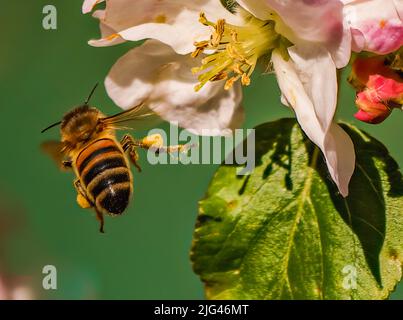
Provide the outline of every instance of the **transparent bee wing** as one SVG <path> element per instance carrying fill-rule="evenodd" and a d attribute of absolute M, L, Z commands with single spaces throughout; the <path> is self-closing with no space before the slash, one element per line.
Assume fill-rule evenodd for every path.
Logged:
<path fill-rule="evenodd" d="M 145 129 L 162 121 L 162 120 L 157 114 L 146 107 L 144 103 L 142 103 L 120 113 L 107 117 L 103 118 L 100 120 L 106 127 L 118 130 L 136 130 L 140 131 Z"/>
<path fill-rule="evenodd" d="M 52 159 L 54 160 L 54 161 L 61 170 L 65 170 L 67 168 L 63 165 L 63 161 L 67 160 L 66 159 L 64 153 L 62 152 L 62 148 L 63 146 L 61 142 L 56 140 L 49 140 L 51 141 L 46 141 L 41 144 L 41 150 L 46 154 Z"/>

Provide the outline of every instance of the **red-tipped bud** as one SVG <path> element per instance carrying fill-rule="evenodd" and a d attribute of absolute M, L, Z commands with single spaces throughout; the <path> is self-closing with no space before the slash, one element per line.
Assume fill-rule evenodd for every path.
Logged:
<path fill-rule="evenodd" d="M 373 124 L 378 124 L 385 120 L 391 113 L 394 108 L 402 109 L 403 100 L 403 81 L 398 72 L 388 67 L 385 63 L 384 57 L 373 57 L 369 58 L 358 58 L 353 65 L 353 71 L 349 79 L 356 89 L 361 92 L 357 93 L 356 104 L 359 109 L 355 116 L 358 120 Z"/>
<path fill-rule="evenodd" d="M 373 98 L 373 96 L 366 90 L 357 95 L 356 103 L 359 109 L 359 111 L 354 115 L 356 119 L 367 123 L 376 124 L 383 122 L 390 114 L 392 110 L 389 107 Z"/>

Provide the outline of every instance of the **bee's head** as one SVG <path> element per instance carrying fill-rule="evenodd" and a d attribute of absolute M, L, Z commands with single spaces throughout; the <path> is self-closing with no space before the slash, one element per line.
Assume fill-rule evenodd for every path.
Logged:
<path fill-rule="evenodd" d="M 78 145 L 83 144 L 92 139 L 102 130 L 101 125 L 99 119 L 105 116 L 97 109 L 93 107 L 87 105 L 83 105 L 74 109 L 66 114 L 63 118 L 61 124 L 61 129 L 62 141 L 73 148 Z"/>
<path fill-rule="evenodd" d="M 64 143 L 64 151 L 75 149 L 80 147 L 92 139 L 104 129 L 104 124 L 99 120 L 105 117 L 98 109 L 89 106 L 89 102 L 98 85 L 98 82 L 92 89 L 84 103 L 80 106 L 67 113 L 62 120 L 51 125 L 41 131 L 42 133 L 56 126 L 61 125 L 62 142 Z"/>

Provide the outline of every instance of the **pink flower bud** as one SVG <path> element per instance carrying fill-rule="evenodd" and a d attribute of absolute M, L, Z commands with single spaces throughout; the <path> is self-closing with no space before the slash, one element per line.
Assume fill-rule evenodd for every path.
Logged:
<path fill-rule="evenodd" d="M 386 119 L 391 113 L 394 108 L 399 108 L 401 109 L 403 101 L 403 83 L 395 81 L 396 80 L 386 78 L 380 75 L 372 75 L 370 77 L 365 90 L 357 94 L 356 104 L 360 110 L 354 115 L 358 120 L 374 124 L 380 123 Z"/>
<path fill-rule="evenodd" d="M 385 57 L 372 57 L 368 58 L 357 58 L 353 65 L 353 70 L 349 80 L 350 82 L 358 91 L 356 100 L 356 104 L 359 109 L 355 116 L 358 120 L 373 124 L 377 124 L 383 122 L 391 113 L 394 108 L 402 109 L 403 99 L 403 80 L 397 71 L 390 69 L 385 62 Z"/>
<path fill-rule="evenodd" d="M 365 90 L 362 92 L 358 93 L 356 101 L 359 111 L 354 115 L 356 119 L 367 123 L 376 124 L 383 122 L 390 114 L 392 110 L 387 106 L 378 100 L 370 90 Z"/>
<path fill-rule="evenodd" d="M 352 71 L 350 76 L 349 81 L 357 91 L 361 91 L 367 87 L 367 84 L 371 75 L 381 75 L 387 78 L 394 79 L 397 81 L 401 80 L 400 76 L 395 71 L 388 67 L 385 63 L 385 56 L 375 56 L 371 57 L 365 57 L 367 58 L 360 57 L 355 60 L 352 66 Z"/>

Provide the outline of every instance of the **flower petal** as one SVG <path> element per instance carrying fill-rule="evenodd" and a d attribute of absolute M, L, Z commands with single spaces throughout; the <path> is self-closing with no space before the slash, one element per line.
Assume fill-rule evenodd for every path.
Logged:
<path fill-rule="evenodd" d="M 349 62 L 351 50 L 351 33 L 348 25 L 343 25 L 343 2 L 336 0 L 312 0 L 308 1 L 304 0 L 240 0 L 240 5 L 257 17 L 263 20 L 270 19 L 276 20 L 276 30 L 295 44 L 306 41 L 321 43 L 329 50 L 338 68 L 346 66 Z M 272 13 L 279 15 L 280 20 Z"/>
<path fill-rule="evenodd" d="M 396 10 L 401 20 L 403 20 L 403 1 L 401 0 L 394 0 L 394 5 L 395 3 Z"/>
<path fill-rule="evenodd" d="M 82 6 L 82 13 L 85 14 L 91 12 L 93 9 L 97 4 L 102 2 L 106 0 L 85 0 Z"/>
<path fill-rule="evenodd" d="M 250 13 L 257 18 L 261 20 L 266 20 L 273 19 L 272 10 L 268 5 L 266 1 L 256 0 L 236 0 L 239 5 Z"/>
<path fill-rule="evenodd" d="M 306 80 L 301 78 L 295 65 L 290 61 L 285 61 L 279 52 L 274 51 L 272 57 L 274 67 L 280 88 L 289 105 L 294 109 L 298 121 L 307 136 L 323 151 L 329 171 L 341 194 L 345 197 L 348 195 L 348 185 L 354 170 L 355 164 L 355 156 L 353 143 L 349 137 L 337 124 L 331 123 L 326 131 L 317 114 L 312 100 L 310 96 L 310 89 L 306 90 Z"/>
<path fill-rule="evenodd" d="M 98 40 L 90 40 L 89 39 L 88 44 L 97 46 L 98 47 L 116 45 L 125 42 L 125 40 L 119 36 L 117 36 L 116 31 L 107 24 L 103 22 L 105 18 L 106 14 L 106 10 L 98 10 L 93 13 L 93 17 L 98 18 L 100 21 L 100 29 L 102 37 L 102 39 Z"/>
<path fill-rule="evenodd" d="M 326 160 L 330 174 L 338 187 L 341 195 L 345 197 L 348 195 L 349 191 L 348 187 L 350 180 L 355 168 L 355 151 L 353 142 L 347 133 L 336 123 L 332 123 L 325 137 L 324 146 Z"/>
<path fill-rule="evenodd" d="M 343 21 L 343 33 L 340 41 L 327 43 L 325 45 L 327 49 L 330 53 L 335 64 L 336 68 L 340 69 L 348 65 L 351 55 L 352 47 L 354 44 L 352 38 L 352 33 L 346 21 Z"/>
<path fill-rule="evenodd" d="M 304 87 L 306 93 L 312 102 L 315 113 L 318 120 L 324 131 L 328 130 L 335 113 L 337 102 L 337 80 L 336 67 L 328 51 L 320 45 L 304 44 L 306 45 L 297 45 L 289 48 L 288 51 L 294 63 L 295 70 Z"/>
<path fill-rule="evenodd" d="M 242 92 L 239 85 L 228 91 L 224 91 L 222 81 L 207 84 L 198 93 L 193 90 L 198 81 L 196 77 L 191 73 L 191 68 L 200 63 L 199 59 L 193 59 L 188 55 L 184 56 L 176 54 L 170 47 L 154 40 L 149 40 L 139 47 L 132 49 L 115 63 L 105 81 L 106 90 L 113 101 L 119 106 L 126 109 L 143 102 L 165 120 L 178 123 L 182 127 L 193 133 L 206 135 L 221 134 L 226 134 L 231 130 L 239 127 L 243 120 L 243 110 L 241 106 Z"/>
<path fill-rule="evenodd" d="M 107 1 L 106 12 L 103 19 L 101 19 L 101 23 L 113 30 L 124 40 L 136 41 L 146 39 L 155 39 L 171 46 L 178 54 L 186 54 L 194 51 L 194 42 L 208 38 L 211 32 L 210 28 L 203 25 L 199 22 L 199 14 L 203 11 L 209 19 L 214 20 L 224 18 L 229 22 L 233 24 L 241 24 L 241 18 L 234 15 L 225 9 L 219 1 L 213 0 L 203 0 L 187 1 L 183 0 L 171 1 L 149 0 L 129 1 L 131 0 L 116 0 L 114 1 Z M 114 38 L 105 37 L 99 40 L 93 40 L 89 43 L 94 46 L 100 46 L 111 45 Z"/>
<path fill-rule="evenodd" d="M 403 5 L 402 1 L 384 0 L 365 0 L 361 1 L 351 1 L 345 2 L 344 14 L 345 19 L 352 29 L 352 34 L 354 42 L 353 49 L 358 52 L 363 50 L 373 52 L 379 54 L 386 54 L 394 51 L 400 48 L 403 44 L 403 24 L 401 18 Z"/>
<path fill-rule="evenodd" d="M 337 0 L 312 0 L 308 1 L 304 0 L 244 0 L 240 2 L 250 6 L 259 2 L 266 3 L 267 10 L 273 11 L 279 15 L 286 25 L 290 27 L 293 31 L 300 39 L 317 42 L 326 42 L 330 40 L 335 41 L 335 38 L 341 38 L 342 32 L 342 14 L 343 4 Z"/>

